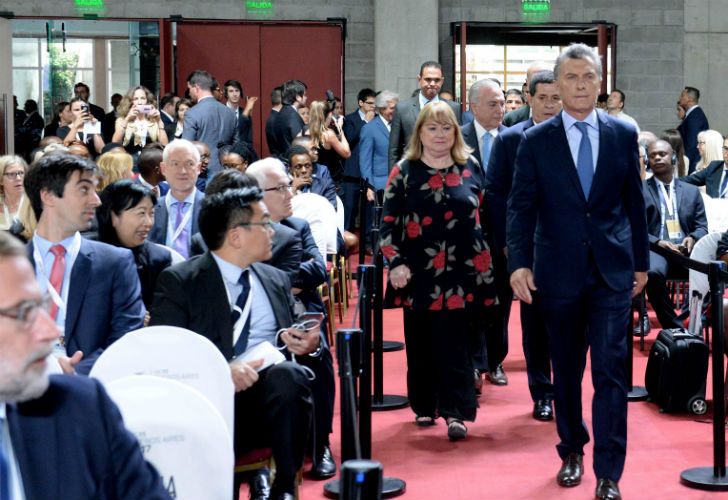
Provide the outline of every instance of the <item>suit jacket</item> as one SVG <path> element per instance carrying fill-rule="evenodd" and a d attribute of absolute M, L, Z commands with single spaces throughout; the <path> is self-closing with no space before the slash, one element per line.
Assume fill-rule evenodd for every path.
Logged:
<path fill-rule="evenodd" d="M 65 323 L 65 342 L 69 356 L 80 349 L 84 354 L 83 360 L 75 367 L 78 373 L 87 374 L 102 351 L 129 331 L 143 327 L 145 311 L 141 296 L 141 288 L 134 259 L 130 250 L 82 238 L 79 253 L 72 268 Z M 28 252 L 33 264 L 33 244 L 32 239 L 28 245 Z"/>
<path fill-rule="evenodd" d="M 172 255 L 169 250 L 149 241 L 146 241 L 138 247 L 131 249 L 133 253 L 141 286 L 142 299 L 144 304 L 147 309 L 151 308 L 156 283 L 160 273 L 172 264 Z"/>
<path fill-rule="evenodd" d="M 167 125 L 172 124 L 176 121 L 174 116 L 171 117 L 161 110 L 160 111 L 160 116 L 163 123 L 165 127 L 165 129 Z"/>
<path fill-rule="evenodd" d="M 361 139 L 359 148 L 359 174 L 362 178 L 366 179 L 368 183 L 375 191 L 385 189 L 389 172 L 388 155 L 389 139 L 390 133 L 386 126 L 380 117 L 376 116 L 372 121 L 364 125 L 361 130 Z"/>
<path fill-rule="evenodd" d="M 160 198 L 164 196 L 168 193 L 169 189 L 169 185 L 167 181 L 160 181 L 158 185 L 157 186 L 159 189 L 160 194 Z M 138 176 L 134 179 L 134 183 L 141 184 L 140 176 Z"/>
<path fill-rule="evenodd" d="M 104 118 L 106 113 L 103 108 L 92 103 L 88 103 L 89 107 L 89 111 L 93 117 L 97 119 L 100 122 L 102 122 Z"/>
<path fill-rule="evenodd" d="M 695 186 L 706 186 L 706 194 L 712 198 L 720 198 L 720 187 L 722 175 L 724 168 L 724 162 L 720 160 L 717 160 L 712 162 L 702 170 L 680 178 L 679 180 Z"/>
<path fill-rule="evenodd" d="M 271 109 L 270 113 L 266 121 L 265 129 L 266 141 L 269 151 L 273 150 L 271 145 L 275 143 L 274 127 L 275 121 L 278 114 L 278 111 Z"/>
<path fill-rule="evenodd" d="M 276 115 L 272 125 L 272 140 L 268 144 L 272 156 L 284 157 L 289 148 L 293 139 L 300 133 L 304 126 L 303 120 L 294 107 L 290 105 L 284 105 Z"/>
<path fill-rule="evenodd" d="M 51 376 L 48 390 L 39 398 L 7 407 L 8 425 L 27 500 L 66 499 L 126 500 L 156 500 L 169 499 L 158 473 L 142 456 L 137 439 L 125 428 L 118 409 L 97 380 L 84 377 Z"/>
<path fill-rule="evenodd" d="M 533 120 L 529 119 L 519 123 L 497 135 L 491 149 L 491 154 L 485 178 L 485 191 L 487 211 L 491 230 L 489 232 L 493 237 L 497 249 L 502 249 L 507 245 L 506 236 L 507 201 L 512 185 L 517 150 L 523 136 L 523 132 L 534 125 Z"/>
<path fill-rule="evenodd" d="M 235 129 L 234 142 L 241 142 L 250 148 L 252 148 L 253 139 L 252 135 L 253 129 L 252 124 L 252 120 L 250 117 L 246 117 L 243 113 L 243 108 L 239 107 L 235 110 L 232 110 L 235 118 L 236 116 Z"/>
<path fill-rule="evenodd" d="M 510 112 L 505 115 L 503 120 L 503 124 L 508 127 L 510 127 L 516 124 L 529 119 L 530 117 L 530 106 L 527 104 L 516 110 Z"/>
<path fill-rule="evenodd" d="M 117 117 L 116 112 L 112 110 L 112 111 L 106 114 L 101 122 L 102 135 L 105 143 L 111 143 L 113 135 L 115 131 L 115 125 Z"/>
<path fill-rule="evenodd" d="M 700 159 L 699 153 L 697 150 L 697 136 L 699 132 L 709 129 L 709 124 L 706 116 L 701 107 L 698 106 L 689 113 L 677 128 L 682 137 L 685 149 L 685 153 L 690 161 L 689 172 L 692 173 Z"/>
<path fill-rule="evenodd" d="M 360 153 L 360 136 L 362 129 L 366 123 L 359 115 L 358 109 L 345 116 L 343 124 L 343 131 L 349 144 L 351 151 L 351 156 L 344 161 L 344 176 L 349 177 L 353 180 L 360 177 L 360 165 L 359 161 Z"/>
<path fill-rule="evenodd" d="M 708 227 L 705 209 L 701 194 L 697 187 L 685 183 L 678 179 L 675 183 L 675 195 L 677 199 L 678 218 L 682 229 L 686 236 L 690 236 L 696 241 L 708 234 Z M 652 177 L 644 182 L 644 194 L 646 209 L 649 238 L 650 242 L 656 242 L 661 239 L 661 207 L 659 190 L 656 177 Z"/>
<path fill-rule="evenodd" d="M 185 118 L 182 138 L 192 141 L 201 141 L 208 145 L 210 152 L 210 160 L 208 168 L 208 172 L 211 177 L 222 168 L 218 156 L 218 148 L 222 145 L 229 145 L 233 143 L 235 131 L 235 117 L 232 111 L 212 97 L 206 97 L 198 102 L 185 113 Z"/>
<path fill-rule="evenodd" d="M 328 167 L 315 162 L 313 169 L 312 183 L 307 191 L 302 191 L 317 194 L 325 198 L 333 205 L 335 210 L 337 207 L 337 196 L 336 185 L 331 177 Z"/>
<path fill-rule="evenodd" d="M 645 272 L 649 269 L 648 238 L 635 128 L 603 113 L 597 113 L 599 129 L 599 152 L 589 200 L 584 196 L 563 125 L 562 113 L 547 121 L 526 131 L 517 153 L 513 183 L 508 202 L 507 229 L 508 262 L 510 271 L 522 268 L 532 269 L 539 292 L 550 296 L 571 297 L 582 289 L 593 262 L 609 288 L 616 291 L 628 290 L 633 287 L 634 271 Z"/>
<path fill-rule="evenodd" d="M 168 222 L 169 215 L 166 204 L 166 196 L 172 196 L 168 194 L 159 198 L 156 205 L 155 210 L 154 224 L 149 234 L 149 240 L 152 242 L 166 245 Z M 191 231 L 190 240 L 199 230 L 198 219 L 202 201 L 205 195 L 197 189 L 192 209 Z"/>
<path fill-rule="evenodd" d="M 469 147 L 473 149 L 473 153 L 472 154 L 477 160 L 480 170 L 476 171 L 479 175 L 479 180 L 481 185 L 484 185 L 485 179 L 483 168 L 488 165 L 486 162 L 484 166 L 481 156 L 480 147 L 477 136 L 477 132 L 473 121 L 462 127 L 461 132 L 466 143 Z M 501 124 L 498 128 L 498 136 L 507 130 L 507 128 Z M 491 147 L 491 158 L 492 156 L 494 147 L 494 143 Z"/>
<path fill-rule="evenodd" d="M 159 278 L 151 314 L 150 326 L 159 325 L 177 326 L 191 330 L 209 339 L 221 352 L 227 360 L 233 359 L 233 325 L 230 305 L 221 272 L 211 253 L 207 253 L 171 267 L 162 272 Z M 277 329 L 289 327 L 293 321 L 293 299 L 291 295 L 291 287 L 286 273 L 264 263 L 256 263 L 249 266 L 265 290 L 274 314 Z"/>
<path fill-rule="evenodd" d="M 327 278 L 326 265 L 313 237 L 308 221 L 295 217 L 289 217 L 280 221 L 281 224 L 295 230 L 299 235 L 303 248 L 300 266 L 297 276 L 292 281 L 292 286 L 302 290 L 297 296 L 310 311 L 324 312 L 323 302 L 318 292 L 318 286 L 325 282 Z"/>
<path fill-rule="evenodd" d="M 389 139 L 389 144 L 388 165 L 390 169 L 401 159 L 408 144 L 416 122 L 420 112 L 419 94 L 411 98 L 401 101 L 397 104 L 391 127 L 391 131 Z M 458 123 L 461 121 L 461 113 L 459 104 L 452 101 L 444 101 L 451 107 L 456 116 Z"/>

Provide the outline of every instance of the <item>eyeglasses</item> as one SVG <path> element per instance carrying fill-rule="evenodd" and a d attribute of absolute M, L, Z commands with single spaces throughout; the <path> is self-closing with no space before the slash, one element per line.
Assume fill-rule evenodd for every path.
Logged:
<path fill-rule="evenodd" d="M 191 160 L 185 162 L 177 161 L 173 161 L 169 162 L 169 166 L 170 166 L 175 169 L 179 170 L 180 169 L 186 169 L 191 170 L 196 168 L 198 164 L 198 163 L 195 162 Z"/>
<path fill-rule="evenodd" d="M 284 194 L 288 191 L 289 193 L 292 189 L 292 185 L 288 184 L 289 185 L 281 185 L 274 187 L 265 189 L 262 191 L 267 192 L 275 191 L 280 194 Z"/>
<path fill-rule="evenodd" d="M 39 312 L 42 310 L 48 312 L 50 309 L 50 302 L 49 297 L 46 296 L 39 300 L 30 300 L 21 302 L 20 304 L 14 307 L 5 309 L 0 309 L 0 316 L 12 319 L 18 322 L 23 330 L 29 329 L 37 317 Z"/>
<path fill-rule="evenodd" d="M 728 152 L 728 146 L 723 146 L 722 149 L 724 152 Z"/>
<path fill-rule="evenodd" d="M 274 230 L 273 222 L 269 220 L 265 221 L 255 222 L 242 223 L 237 225 L 237 227 L 259 226 L 261 226 L 268 230 Z"/>
<path fill-rule="evenodd" d="M 6 178 L 11 179 L 20 179 L 24 178 L 25 172 L 23 171 L 18 171 L 16 172 L 6 172 L 3 174 Z"/>

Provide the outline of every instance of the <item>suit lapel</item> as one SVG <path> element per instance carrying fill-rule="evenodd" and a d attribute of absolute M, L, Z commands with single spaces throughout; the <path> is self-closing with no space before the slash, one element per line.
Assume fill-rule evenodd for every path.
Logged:
<path fill-rule="evenodd" d="M 577 191 L 582 200 L 586 203 L 586 199 L 576 170 L 576 166 L 572 157 L 564 127 L 561 113 L 553 118 L 551 123 L 553 140 L 549 141 L 554 149 L 553 153 L 555 158 L 562 158 L 559 162 L 560 168 L 565 169 L 565 173 Z"/>
<path fill-rule="evenodd" d="M 74 263 L 71 273 L 70 285 L 68 293 L 68 299 L 65 323 L 65 329 L 66 345 L 75 332 L 75 327 L 85 296 L 92 270 L 92 262 L 93 252 L 88 242 L 82 239 L 79 253 Z"/>
<path fill-rule="evenodd" d="M 596 193 L 602 184 L 609 182 L 609 177 L 611 173 L 610 169 L 607 165 L 609 155 L 615 150 L 616 144 L 615 132 L 610 122 L 597 112 L 597 122 L 599 126 L 599 147 L 597 164 L 590 192 L 590 199 L 594 199 L 594 193 Z"/>
<path fill-rule="evenodd" d="M 211 254 L 207 252 L 201 257 L 200 272 L 203 277 L 205 301 L 193 296 L 192 300 L 201 308 L 201 316 L 209 318 L 210 322 L 216 326 L 220 334 L 221 344 L 220 348 L 226 359 L 231 359 L 233 355 L 233 327 L 230 304 L 222 275 Z"/>
<path fill-rule="evenodd" d="M 199 232 L 198 222 L 200 209 L 201 209 L 201 204 L 203 200 L 204 196 L 199 190 L 197 190 L 195 196 L 193 207 L 192 224 L 191 226 L 192 234 Z"/>

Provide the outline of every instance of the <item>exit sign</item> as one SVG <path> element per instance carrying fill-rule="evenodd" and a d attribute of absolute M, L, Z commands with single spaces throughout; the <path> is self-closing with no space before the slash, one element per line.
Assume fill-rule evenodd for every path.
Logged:
<path fill-rule="evenodd" d="M 521 0 L 521 7 L 522 13 L 527 14 L 545 14 L 550 13 L 551 7 L 551 0 Z"/>

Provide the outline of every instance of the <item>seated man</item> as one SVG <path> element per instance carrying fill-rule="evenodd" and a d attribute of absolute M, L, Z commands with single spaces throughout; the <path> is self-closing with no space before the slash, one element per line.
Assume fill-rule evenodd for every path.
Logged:
<path fill-rule="evenodd" d="M 678 253 L 689 254 L 696 241 L 707 234 L 707 222 L 704 205 L 700 193 L 696 187 L 673 178 L 675 156 L 669 143 L 661 139 L 652 143 L 648 148 L 648 159 L 654 175 L 644 183 L 644 193 L 650 242 L 655 242 L 662 247 Z M 680 328 L 684 326 L 679 320 L 676 314 L 666 286 L 666 278 L 686 278 L 687 274 L 684 268 L 671 268 L 667 260 L 654 252 L 650 252 L 650 269 L 648 273 L 647 295 L 660 323 L 663 328 Z"/>
<path fill-rule="evenodd" d="M 214 343 L 230 363 L 231 375 L 236 388 L 234 446 L 236 456 L 255 448 L 271 447 L 276 464 L 276 476 L 271 495 L 273 499 L 293 500 L 296 474 L 302 465 L 311 421 L 312 406 L 311 389 L 302 364 L 313 365 L 320 362 L 322 339 L 318 328 L 307 331 L 291 328 L 294 318 L 290 281 L 285 273 L 263 263 L 271 254 L 271 232 L 270 217 L 264 204 L 261 190 L 254 187 L 230 190 L 204 199 L 200 213 L 200 232 L 209 250 L 203 255 L 167 269 L 160 275 L 151 314 L 151 325 L 167 325 L 183 327 L 204 336 Z M 295 356 L 296 363 L 287 361 L 258 372 L 263 360 L 242 361 L 238 358 L 250 349 L 266 341 L 283 348 L 290 360 Z"/>
<path fill-rule="evenodd" d="M 50 315 L 25 249 L 19 241 L 5 232 L 0 233 L 0 368 L 0 498 L 48 499 L 155 500 L 170 499 L 156 470 L 144 460 L 137 439 L 125 429 L 119 411 L 98 382 L 85 377 L 47 376 L 45 359 L 59 338 L 60 332 Z"/>
<path fill-rule="evenodd" d="M 303 192 L 312 192 L 320 195 L 326 198 L 333 206 L 336 211 L 337 207 L 337 190 L 334 182 L 330 175 L 328 167 L 318 163 L 318 150 L 313 146 L 313 142 L 310 136 L 307 135 L 294 138 L 292 144 L 287 153 L 287 157 L 290 171 L 291 163 L 291 156 L 295 150 L 298 155 L 302 154 L 302 150 L 292 148 L 304 148 L 307 152 L 312 166 L 309 176 L 312 182 L 308 183 L 309 188 L 304 188 Z M 296 186 L 294 182 L 294 190 L 296 190 Z"/>

